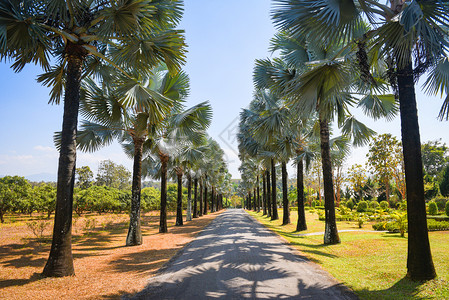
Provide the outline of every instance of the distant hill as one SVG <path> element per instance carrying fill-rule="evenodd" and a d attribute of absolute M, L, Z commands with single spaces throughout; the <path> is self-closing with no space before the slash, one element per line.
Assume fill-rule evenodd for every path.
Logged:
<path fill-rule="evenodd" d="M 37 182 L 42 182 L 40 181 L 49 182 L 56 182 L 57 180 L 57 176 L 56 174 L 48 173 L 41 173 L 37 174 L 34 174 L 25 176 L 26 179 L 30 181 Z"/>

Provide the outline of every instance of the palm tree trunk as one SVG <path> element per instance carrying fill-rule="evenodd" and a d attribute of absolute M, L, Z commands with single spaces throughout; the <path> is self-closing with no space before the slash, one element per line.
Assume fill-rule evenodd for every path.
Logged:
<path fill-rule="evenodd" d="M 200 193 L 199 198 L 199 214 L 197 215 L 202 216 L 203 214 L 203 196 L 204 198 L 203 193 L 203 180 L 202 178 L 200 179 L 199 188 Z"/>
<path fill-rule="evenodd" d="M 194 181 L 194 197 L 193 214 L 193 218 L 198 218 L 198 210 L 197 203 L 198 205 L 197 197 L 198 196 L 197 194 L 198 182 L 198 178 L 195 178 Z"/>
<path fill-rule="evenodd" d="M 267 194 L 266 183 L 265 171 L 262 175 L 262 201 L 263 211 L 263 215 L 267 215 L 267 197 L 266 192 Z"/>
<path fill-rule="evenodd" d="M 212 186 L 211 199 L 211 213 L 215 212 L 215 190 L 214 186 Z"/>
<path fill-rule="evenodd" d="M 143 139 L 139 138 L 133 138 L 134 146 L 134 157 L 133 172 L 132 191 L 131 208 L 130 221 L 129 228 L 126 240 L 126 246 L 133 246 L 142 244 L 141 224 L 140 216 L 141 192 L 141 175 L 142 155 Z"/>
<path fill-rule="evenodd" d="M 271 173 L 272 181 L 271 179 L 272 187 L 272 211 L 271 220 L 275 220 L 279 219 L 277 208 L 277 198 L 276 179 L 276 168 L 274 159 L 272 157 L 271 162 L 271 169 L 272 169 Z"/>
<path fill-rule="evenodd" d="M 191 187 L 192 189 L 192 182 L 190 173 L 187 174 L 188 195 L 187 208 L 186 221 L 191 221 L 192 219 L 192 201 L 191 196 L 192 192 Z"/>
<path fill-rule="evenodd" d="M 182 206 L 182 180 L 183 174 L 182 170 L 178 170 L 177 173 L 177 205 L 176 226 L 182 226 L 183 224 L 183 218 L 182 211 L 183 213 Z"/>
<path fill-rule="evenodd" d="M 271 188 L 270 171 L 267 170 L 266 173 L 266 177 L 267 183 L 266 181 L 267 189 L 267 217 L 270 218 L 271 218 L 272 214 L 271 207 L 272 209 L 271 200 Z"/>
<path fill-rule="evenodd" d="M 259 175 L 257 175 L 256 183 L 257 189 L 256 187 L 257 191 L 257 212 L 260 212 L 261 203 L 260 202 L 260 189 L 259 185 L 260 185 L 259 179 Z"/>
<path fill-rule="evenodd" d="M 76 142 L 78 115 L 80 95 L 80 86 L 83 61 L 86 54 L 85 50 L 69 42 L 66 48 L 67 66 L 67 71 L 64 101 L 64 110 L 61 137 L 61 143 L 58 166 L 57 194 L 56 201 L 55 219 L 53 233 L 52 244 L 48 260 L 43 271 L 43 275 L 47 277 L 61 277 L 75 275 L 74 271 L 71 238 L 72 221 L 73 193 L 75 177 L 76 159 Z"/>
<path fill-rule="evenodd" d="M 426 280 L 435 278 L 436 274 L 433 262 L 429 243 L 424 195 L 423 170 L 421 147 L 414 83 L 412 65 L 411 60 L 406 66 L 398 69 L 397 73 L 400 104 L 401 128 L 404 160 L 407 202 L 408 226 L 408 238 L 407 275 L 413 280 Z"/>
<path fill-rule="evenodd" d="M 332 167 L 331 162 L 329 140 L 329 130 L 328 121 L 320 116 L 320 128 L 321 150 L 322 165 L 323 175 L 324 193 L 325 209 L 325 225 L 324 244 L 335 244 L 340 243 L 339 237 L 336 224 L 335 212 L 334 197 L 334 193 L 332 173 Z"/>
<path fill-rule="evenodd" d="M 306 217 L 305 219 L 304 197 L 304 187 L 303 166 L 303 161 L 299 160 L 297 164 L 297 192 L 298 214 L 298 219 L 296 231 L 300 231 L 307 230 Z"/>
<path fill-rule="evenodd" d="M 286 162 L 283 161 L 281 165 L 282 167 L 282 179 L 283 199 L 283 225 L 291 224 L 290 223 L 290 215 L 288 197 L 288 187 L 287 183 L 288 175 L 286 166 Z"/>
<path fill-rule="evenodd" d="M 255 186 L 253 189 L 253 211 L 256 211 L 257 210 L 256 206 L 257 208 L 257 190 Z"/>
<path fill-rule="evenodd" d="M 203 215 L 207 215 L 208 205 L 208 198 L 207 200 L 208 192 L 207 184 L 205 181 L 204 188 L 204 200 Z M 206 177 L 206 182 L 207 180 L 207 175 Z"/>
<path fill-rule="evenodd" d="M 160 156 L 161 162 L 161 196 L 160 217 L 160 222 L 159 231 L 160 233 L 164 233 L 168 232 L 167 221 L 167 168 L 168 156 L 164 156 L 162 155 Z"/>

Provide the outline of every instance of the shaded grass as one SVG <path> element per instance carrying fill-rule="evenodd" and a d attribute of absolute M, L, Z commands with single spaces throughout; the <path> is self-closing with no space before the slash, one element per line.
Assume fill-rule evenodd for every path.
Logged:
<path fill-rule="evenodd" d="M 318 215 L 306 212 L 308 231 L 296 232 L 297 212 L 292 210 L 291 215 L 292 224 L 282 226 L 282 209 L 279 213 L 280 220 L 272 221 L 260 213 L 248 212 L 268 228 L 280 235 L 312 261 L 318 263 L 340 281 L 355 291 L 361 299 L 449 299 L 449 262 L 448 258 L 449 240 L 449 232 L 443 231 L 429 233 L 433 259 L 439 278 L 425 282 L 414 282 L 405 277 L 406 272 L 407 238 L 401 238 L 399 233 L 395 234 L 376 232 L 340 232 L 341 243 L 337 245 L 323 245 L 323 235 L 299 236 L 297 234 L 320 232 L 324 232 L 324 222 L 318 220 Z M 357 223 L 345 221 L 336 223 L 339 230 L 354 230 L 359 229 Z M 372 230 L 371 224 L 366 224 L 361 230 Z"/>

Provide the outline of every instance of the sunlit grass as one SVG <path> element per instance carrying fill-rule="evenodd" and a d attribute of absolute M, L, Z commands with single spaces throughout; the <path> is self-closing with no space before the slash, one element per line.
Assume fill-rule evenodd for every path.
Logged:
<path fill-rule="evenodd" d="M 405 278 L 406 270 L 407 238 L 401 238 L 399 234 L 375 232 L 340 232 L 341 243 L 337 245 L 323 245 L 323 235 L 300 236 L 304 233 L 315 233 L 324 231 L 324 222 L 318 220 L 317 214 L 306 213 L 308 230 L 296 233 L 297 211 L 291 211 L 291 224 L 282 226 L 282 210 L 279 210 L 279 220 L 272 221 L 260 213 L 248 212 L 266 226 L 283 237 L 312 261 L 318 263 L 340 281 L 355 291 L 361 299 L 449 299 L 449 257 L 448 253 L 449 245 L 449 232 L 429 232 L 433 258 L 438 278 L 427 282 L 413 282 Z M 337 222 L 338 230 L 359 230 L 357 222 Z M 361 230 L 372 230 L 371 223 L 366 223 Z"/>

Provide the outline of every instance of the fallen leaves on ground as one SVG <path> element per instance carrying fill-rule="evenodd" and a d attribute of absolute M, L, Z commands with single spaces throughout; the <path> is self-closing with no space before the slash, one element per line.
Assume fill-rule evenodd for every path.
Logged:
<path fill-rule="evenodd" d="M 174 214 L 168 215 L 169 232 L 165 234 L 158 233 L 159 217 L 155 211 L 142 215 L 142 222 L 143 244 L 139 246 L 125 247 L 125 242 L 129 217 L 123 214 L 98 215 L 78 218 L 74 218 L 73 239 L 73 252 L 75 272 L 75 276 L 60 278 L 42 278 L 41 273 L 48 257 L 51 243 L 51 232 L 52 224 L 47 220 L 38 219 L 38 222 L 48 222 L 42 237 L 38 237 L 25 225 L 32 220 L 24 217 L 11 223 L 0 225 L 0 299 L 117 299 L 124 295 L 136 293 L 144 288 L 149 278 L 184 246 L 189 242 L 221 212 L 206 215 L 189 222 L 185 222 L 183 226 L 174 226 L 175 218 Z"/>

